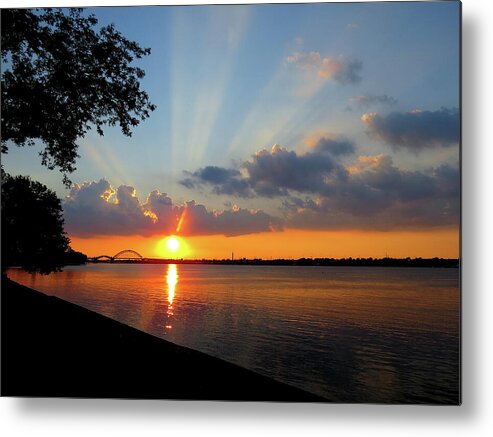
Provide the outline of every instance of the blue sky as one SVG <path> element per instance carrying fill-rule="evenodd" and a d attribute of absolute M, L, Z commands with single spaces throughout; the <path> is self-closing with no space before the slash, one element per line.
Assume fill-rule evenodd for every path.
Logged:
<path fill-rule="evenodd" d="M 352 153 L 331 156 L 330 166 L 360 175 L 364 166 L 374 172 L 384 171 L 417 187 L 426 176 L 436 178 L 431 183 L 443 187 L 435 170 L 442 167 L 458 175 L 458 135 L 453 126 L 458 124 L 459 90 L 459 4 L 455 2 L 381 3 L 224 6 L 88 8 L 86 12 L 95 14 L 102 25 L 112 23 L 127 37 L 152 50 L 151 55 L 138 63 L 147 73 L 142 85 L 158 108 L 135 131 L 131 138 L 124 137 L 118 129 L 106 128 L 104 138 L 92 132 L 80 141 L 78 168 L 70 177 L 76 183 L 106 179 L 116 190 L 121 184 L 134 187 L 142 204 L 153 190 L 167 193 L 176 205 L 192 200 L 205 205 L 209 209 L 224 209 L 236 204 L 243 208 L 261 209 L 272 216 L 283 216 L 295 202 L 307 209 L 310 201 L 322 203 L 332 197 L 327 187 L 301 186 L 263 177 L 262 186 L 253 180 L 254 165 L 278 165 L 271 154 L 265 164 L 251 157 L 263 149 L 272 152 L 272 146 L 277 143 L 277 157 L 296 160 L 287 170 L 296 171 L 298 165 L 318 160 L 318 155 L 304 158 L 322 150 L 321 139 L 351 143 Z M 62 198 L 70 193 L 62 184 L 60 173 L 43 168 L 34 152 L 11 147 L 8 155 L 3 157 L 5 167 L 11 174 L 27 174 L 53 188 Z M 211 181 L 204 177 L 206 167 L 227 170 L 229 179 Z M 374 184 L 374 179 L 359 177 L 344 186 L 344 192 L 355 193 L 357 184 Z M 224 188 L 232 182 L 250 186 L 249 193 Z M 409 187 L 396 194 L 401 203 L 408 200 Z M 456 137 L 450 139 L 440 129 L 447 130 L 450 126 Z M 347 204 L 343 200 L 329 205 L 332 210 Z M 276 195 L 266 189 L 266 184 L 276 184 Z M 345 213 L 354 215 L 356 208 L 345 207 Z M 368 157 L 386 156 L 377 162 Z M 416 137 L 412 129 L 422 130 Z M 372 185 L 372 190 L 383 188 Z"/>

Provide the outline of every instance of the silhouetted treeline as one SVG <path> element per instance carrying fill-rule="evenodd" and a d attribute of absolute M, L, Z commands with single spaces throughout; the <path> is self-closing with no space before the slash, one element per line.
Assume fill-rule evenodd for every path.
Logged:
<path fill-rule="evenodd" d="M 65 265 L 74 264 L 84 264 L 87 260 L 87 256 L 71 249 L 69 239 L 64 230 L 64 222 L 61 202 L 54 191 L 49 190 L 46 186 L 25 176 L 11 176 L 1 168 L 1 233 L 2 269 L 8 267 L 20 267 L 29 272 L 37 272 L 45 274 L 61 270 Z"/>
<path fill-rule="evenodd" d="M 141 260 L 114 260 L 115 263 L 137 263 L 160 264 L 207 264 L 230 265 L 266 265 L 289 266 L 357 266 L 380 267 L 428 267 L 455 268 L 459 267 L 460 260 L 456 258 L 388 258 L 354 258 L 350 257 L 337 259 L 333 258 L 302 258 L 294 260 L 292 259 L 276 259 L 268 260 L 256 258 L 252 259 L 243 258 L 234 260 L 228 259 L 216 260 L 218 259 L 202 259 L 198 260 L 182 259 L 159 259 L 145 258 Z M 89 258 L 89 261 L 96 262 L 110 262 L 108 261 L 95 261 Z"/>
<path fill-rule="evenodd" d="M 76 251 L 69 249 L 64 255 L 64 265 L 77 265 L 84 264 L 87 262 L 88 258 L 84 253 Z"/>
<path fill-rule="evenodd" d="M 421 258 L 354 258 L 350 257 L 337 259 L 333 258 L 302 258 L 294 260 L 284 259 L 267 260 L 259 259 L 246 259 L 246 258 L 235 260 L 220 260 L 204 261 L 216 264 L 236 264 L 259 265 L 282 265 L 305 266 L 376 266 L 409 267 L 459 267 L 459 259 L 454 259 L 432 258 L 431 259 Z"/>

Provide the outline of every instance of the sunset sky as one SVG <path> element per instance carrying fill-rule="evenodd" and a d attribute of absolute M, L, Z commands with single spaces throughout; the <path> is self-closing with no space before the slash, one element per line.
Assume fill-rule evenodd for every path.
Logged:
<path fill-rule="evenodd" d="M 65 224 L 73 248 L 93 256 L 133 249 L 148 257 L 224 258 L 235 257 L 289 258 L 310 257 L 459 257 L 460 202 L 459 141 L 459 2 L 452 2 L 381 3 L 109 8 L 86 9 L 104 25 L 112 23 L 127 37 L 151 49 L 151 54 L 137 64 L 147 72 L 141 84 L 158 108 L 126 138 L 117 128 L 106 128 L 104 138 L 93 132 L 80 140 L 78 167 L 72 175 L 73 189 L 64 188 L 60 173 L 43 168 L 35 150 L 11 146 L 2 161 L 8 173 L 29 175 L 54 190 L 63 201 Z M 170 235 L 177 235 L 180 246 L 174 253 L 163 241 Z"/>

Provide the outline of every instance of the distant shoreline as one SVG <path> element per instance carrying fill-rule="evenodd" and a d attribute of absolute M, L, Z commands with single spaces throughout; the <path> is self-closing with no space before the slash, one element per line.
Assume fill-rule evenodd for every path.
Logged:
<path fill-rule="evenodd" d="M 284 259 L 264 260 L 266 259 L 250 259 L 244 258 L 232 260 L 233 259 L 203 259 L 199 260 L 191 259 L 164 259 L 156 258 L 100 260 L 94 258 L 88 258 L 88 263 L 125 263 L 130 264 L 134 263 L 143 264 L 194 264 L 217 265 L 249 265 L 272 266 L 344 266 L 367 267 L 419 267 L 442 268 L 460 268 L 460 259 L 454 258 L 345 258 L 341 259 L 327 258 L 316 258 Z"/>

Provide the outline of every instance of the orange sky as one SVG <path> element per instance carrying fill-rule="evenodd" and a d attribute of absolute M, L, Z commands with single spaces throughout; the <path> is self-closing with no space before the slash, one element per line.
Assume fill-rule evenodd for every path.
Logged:
<path fill-rule="evenodd" d="M 428 257 L 459 258 L 459 231 L 455 228 L 429 230 L 427 231 L 410 231 L 374 232 L 352 231 L 303 231 L 287 229 L 283 232 L 261 233 L 235 237 L 211 236 L 179 238 L 181 247 L 174 254 L 167 249 L 165 242 L 167 236 L 146 238 L 138 236 L 85 238 L 71 238 L 71 245 L 74 250 L 82 251 L 89 256 L 107 255 L 111 256 L 124 249 L 132 249 L 149 258 L 187 258 L 192 259 L 211 258 L 222 259 L 231 257 L 231 252 L 235 253 L 235 258 L 289 258 L 312 257 L 370 257 L 381 258 L 387 255 L 391 257 Z"/>

